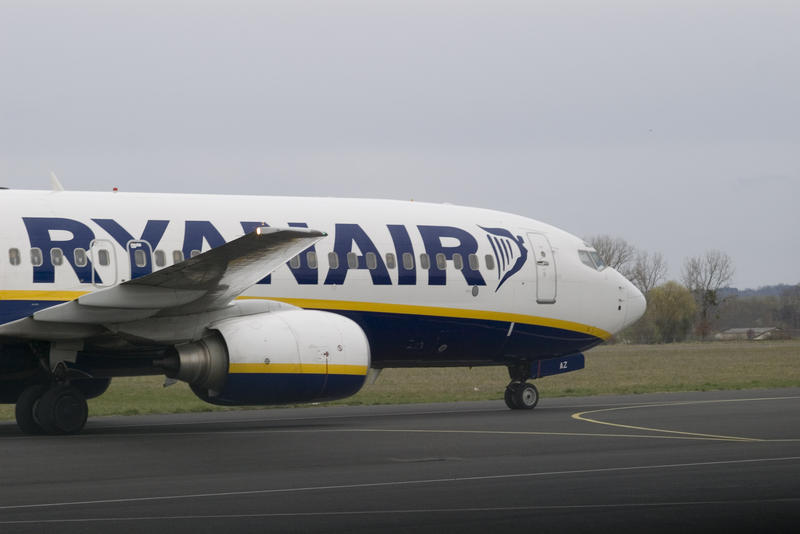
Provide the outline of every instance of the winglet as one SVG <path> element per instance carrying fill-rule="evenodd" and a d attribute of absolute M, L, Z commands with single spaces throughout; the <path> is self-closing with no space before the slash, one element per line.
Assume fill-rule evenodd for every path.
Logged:
<path fill-rule="evenodd" d="M 58 191 L 64 191 L 64 187 L 63 186 L 56 175 L 53 171 L 50 171 L 51 183 L 52 190 L 57 192 Z"/>

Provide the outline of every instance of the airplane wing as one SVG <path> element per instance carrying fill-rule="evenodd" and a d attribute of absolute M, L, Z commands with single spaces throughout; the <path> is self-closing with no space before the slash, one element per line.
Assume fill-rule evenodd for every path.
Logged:
<path fill-rule="evenodd" d="M 133 321 L 155 316 L 170 316 L 196 313 L 224 308 L 239 295 L 275 269 L 325 236 L 324 232 L 302 228 L 282 228 L 260 227 L 254 231 L 230 242 L 177 264 L 115 286 L 90 293 L 71 301 L 36 312 L 30 317 L 0 326 L 0 336 L 46 339 L 57 339 L 63 336 L 71 338 L 97 332 L 98 325 Z"/>

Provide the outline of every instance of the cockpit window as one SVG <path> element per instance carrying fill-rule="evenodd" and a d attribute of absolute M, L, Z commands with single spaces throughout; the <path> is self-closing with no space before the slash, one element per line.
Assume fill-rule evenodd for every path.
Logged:
<path fill-rule="evenodd" d="M 591 268 L 596 270 L 596 268 L 589 252 L 585 250 L 579 250 L 578 252 L 581 262 Z"/>
<path fill-rule="evenodd" d="M 578 253 L 581 262 L 591 268 L 599 271 L 603 270 L 606 266 L 596 251 L 583 250 L 579 250 Z"/>
<path fill-rule="evenodd" d="M 596 266 L 597 270 L 603 270 L 606 266 L 604 262 L 600 256 L 596 251 L 590 251 L 590 254 Z"/>

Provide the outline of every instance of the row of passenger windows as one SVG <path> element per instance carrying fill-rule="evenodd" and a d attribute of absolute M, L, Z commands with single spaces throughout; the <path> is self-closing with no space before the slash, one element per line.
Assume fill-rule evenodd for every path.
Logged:
<path fill-rule="evenodd" d="M 75 267 L 85 267 L 89 261 L 87 250 L 80 248 L 76 248 L 73 253 L 73 259 Z M 36 267 L 42 266 L 44 257 L 41 248 L 32 248 L 30 251 L 30 264 Z M 56 266 L 63 265 L 65 258 L 62 249 L 58 248 L 50 249 L 50 259 L 52 264 Z M 97 257 L 97 263 L 102 266 L 107 266 L 111 264 L 110 252 L 105 249 L 100 249 L 96 251 Z M 11 248 L 9 251 L 9 263 L 15 266 L 21 264 L 21 254 L 18 248 Z M 135 264 L 140 267 L 144 267 L 147 261 L 145 252 L 142 250 L 136 250 L 134 254 Z M 162 266 L 166 265 L 164 251 L 155 251 L 155 255 L 157 266 Z"/>
<path fill-rule="evenodd" d="M 87 250 L 76 247 L 73 254 L 74 266 L 85 267 L 89 260 Z M 147 263 L 147 255 L 144 249 L 134 249 L 133 254 L 134 264 L 138 267 L 145 267 Z M 64 254 L 61 248 L 54 248 L 49 251 L 52 265 L 58 266 L 64 264 Z M 106 249 L 96 249 L 97 263 L 101 266 L 107 266 L 111 264 L 110 252 Z M 42 266 L 44 257 L 41 248 L 31 248 L 30 253 L 30 261 L 33 266 Z M 415 269 L 415 258 L 411 253 L 405 252 L 401 256 L 403 270 Z M 368 251 L 365 255 L 366 267 L 371 270 L 377 269 L 378 261 L 376 253 Z M 153 252 L 153 261 L 157 267 L 164 267 L 166 263 L 166 254 L 162 249 Z M 351 252 L 346 254 L 344 260 L 349 269 L 358 269 L 358 254 Z M 19 249 L 12 247 L 9 251 L 9 263 L 15 266 L 21 264 L 21 254 Z M 331 251 L 328 255 L 328 264 L 331 269 L 338 269 L 340 265 L 340 255 Z M 317 268 L 318 264 L 316 252 L 309 250 L 306 254 L 306 262 L 311 269 Z M 471 270 L 479 270 L 479 257 L 475 254 L 469 254 L 465 259 Z M 464 257 L 459 253 L 454 253 L 452 257 L 453 266 L 458 270 L 462 270 L 465 264 Z M 396 269 L 398 261 L 394 253 L 386 253 L 385 264 L 388 269 Z M 446 269 L 447 262 L 445 254 L 439 253 L 433 258 L 438 269 Z M 428 253 L 419 254 L 420 268 L 427 270 L 431 265 L 431 259 Z M 185 259 L 182 251 L 176 249 L 172 254 L 173 263 L 179 263 Z M 495 267 L 494 256 L 485 255 L 485 267 L 492 271 Z M 289 266 L 294 269 L 299 269 L 301 262 L 300 254 L 289 260 Z M 200 250 L 192 250 L 189 257 L 194 257 L 200 254 Z"/>
<path fill-rule="evenodd" d="M 404 270 L 415 269 L 415 258 L 411 253 L 406 252 L 401 255 L 402 266 Z M 377 269 L 377 255 L 373 252 L 367 252 L 364 257 L 367 268 L 371 270 Z M 358 267 L 358 254 L 351 252 L 346 254 L 346 260 L 348 268 L 354 269 Z M 338 269 L 340 262 L 338 253 L 331 251 L 328 255 L 328 262 L 331 269 Z M 463 256 L 459 253 L 453 253 L 452 260 L 454 267 L 458 270 L 462 270 L 465 264 Z M 438 269 L 445 269 L 448 262 L 444 253 L 435 254 L 434 260 Z M 385 264 L 388 269 L 395 269 L 397 265 L 397 260 L 394 253 L 387 253 L 385 257 Z M 479 257 L 475 254 L 469 254 L 466 259 L 470 269 L 479 270 Z M 423 253 L 419 255 L 420 268 L 427 270 L 431 265 L 431 259 L 428 253 Z M 490 270 L 494 269 L 494 257 L 486 254 L 485 259 L 486 268 Z M 289 264 L 294 268 L 299 267 L 299 257 L 295 257 Z M 315 253 L 311 251 L 307 253 L 309 266 L 312 266 L 311 256 Z M 316 256 L 312 260 L 316 265 Z M 291 264 L 296 261 L 296 266 Z"/>
<path fill-rule="evenodd" d="M 89 260 L 87 250 L 80 248 L 75 248 L 73 254 L 74 266 L 79 267 L 85 267 Z M 134 262 L 137 267 L 145 267 L 147 263 L 147 255 L 144 249 L 137 249 L 133 251 Z M 61 248 L 52 248 L 50 252 L 50 259 L 52 264 L 58 266 L 64 263 L 64 254 Z M 111 262 L 110 252 L 106 249 L 99 249 L 95 252 L 97 256 L 97 263 L 102 266 L 108 266 Z M 30 261 L 33 266 L 41 266 L 43 262 L 43 251 L 39 248 L 31 248 L 30 253 Z M 157 267 L 166 267 L 167 259 L 165 251 L 157 250 L 152 253 L 154 262 Z M 21 254 L 19 249 L 12 247 L 9 251 L 9 263 L 16 266 L 21 264 Z M 185 259 L 182 251 L 177 250 L 172 252 L 173 263 L 179 263 Z M 193 250 L 190 257 L 194 257 L 200 254 L 200 250 Z"/>

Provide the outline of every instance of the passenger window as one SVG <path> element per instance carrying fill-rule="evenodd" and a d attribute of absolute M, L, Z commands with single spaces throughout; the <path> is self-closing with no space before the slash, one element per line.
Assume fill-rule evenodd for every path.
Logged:
<path fill-rule="evenodd" d="M 373 252 L 367 252 L 366 257 L 366 264 L 368 269 L 373 270 L 377 269 L 377 258 L 375 253 Z"/>
<path fill-rule="evenodd" d="M 427 253 L 423 253 L 421 254 L 420 255 L 420 267 L 425 270 L 429 269 L 430 265 L 430 259 L 428 254 Z"/>
<path fill-rule="evenodd" d="M 395 255 L 392 253 L 387 253 L 386 256 L 386 265 L 388 269 L 394 269 L 396 266 Z"/>
<path fill-rule="evenodd" d="M 334 252 L 330 252 L 328 255 L 328 261 L 330 269 L 334 269 L 334 270 L 339 268 L 339 260 L 338 253 Z"/>
<path fill-rule="evenodd" d="M 110 265 L 110 255 L 108 250 L 104 249 L 98 249 L 98 263 L 102 266 L 106 266 Z"/>
<path fill-rule="evenodd" d="M 460 270 L 464 269 L 463 268 L 463 262 L 462 255 L 459 253 L 454 253 L 452 258 L 455 269 Z"/>
<path fill-rule="evenodd" d="M 414 267 L 414 259 L 413 255 L 409 252 L 404 252 L 402 256 L 403 262 L 403 266 L 405 270 L 412 270 Z"/>
<path fill-rule="evenodd" d="M 154 255 L 155 263 L 157 267 L 164 267 L 166 264 L 166 255 L 164 251 L 162 250 L 155 250 Z"/>
<path fill-rule="evenodd" d="M 352 269 L 356 269 L 358 266 L 357 255 L 353 252 L 349 252 L 346 257 L 347 259 L 348 268 Z"/>
<path fill-rule="evenodd" d="M 73 254 L 76 267 L 84 267 L 87 265 L 88 261 L 86 250 L 81 248 L 76 248 Z"/>
<path fill-rule="evenodd" d="M 191 250 L 190 254 L 190 258 L 193 258 L 201 254 L 201 252 L 202 251 L 194 249 L 196 250 Z"/>
<path fill-rule="evenodd" d="M 33 247 L 30 252 L 31 264 L 35 267 L 41 266 L 43 263 L 43 257 L 41 249 L 37 247 Z"/>
<path fill-rule="evenodd" d="M 436 259 L 437 268 L 441 270 L 447 269 L 446 268 L 446 262 L 445 255 L 442 253 L 437 253 L 435 257 Z"/>
<path fill-rule="evenodd" d="M 485 260 L 486 266 L 488 270 L 493 270 L 495 267 L 494 257 L 492 255 L 488 254 L 486 255 L 485 256 Z"/>
<path fill-rule="evenodd" d="M 134 262 L 137 267 L 142 268 L 147 265 L 147 259 L 145 251 L 140 248 L 134 251 Z"/>
<path fill-rule="evenodd" d="M 289 262 L 289 267 L 292 269 L 298 269 L 300 266 L 300 258 L 298 254 L 297 256 L 293 257 Z"/>
<path fill-rule="evenodd" d="M 174 250 L 172 254 L 173 259 L 173 263 L 176 264 L 181 262 L 184 261 L 184 256 L 182 251 L 180 250 Z"/>
<path fill-rule="evenodd" d="M 59 248 L 54 248 L 50 250 L 51 261 L 54 266 L 59 266 L 63 264 L 63 251 Z"/>
<path fill-rule="evenodd" d="M 9 251 L 9 261 L 11 265 L 19 265 L 21 261 L 21 258 L 19 249 L 15 248 L 10 248 Z"/>
<path fill-rule="evenodd" d="M 308 251 L 306 254 L 306 258 L 308 266 L 312 269 L 316 269 L 317 267 L 317 256 L 315 251 Z"/>
<path fill-rule="evenodd" d="M 477 255 L 473 253 L 474 254 L 469 254 L 468 258 L 469 266 L 471 270 L 475 271 L 479 270 L 479 262 L 478 257 Z"/>

